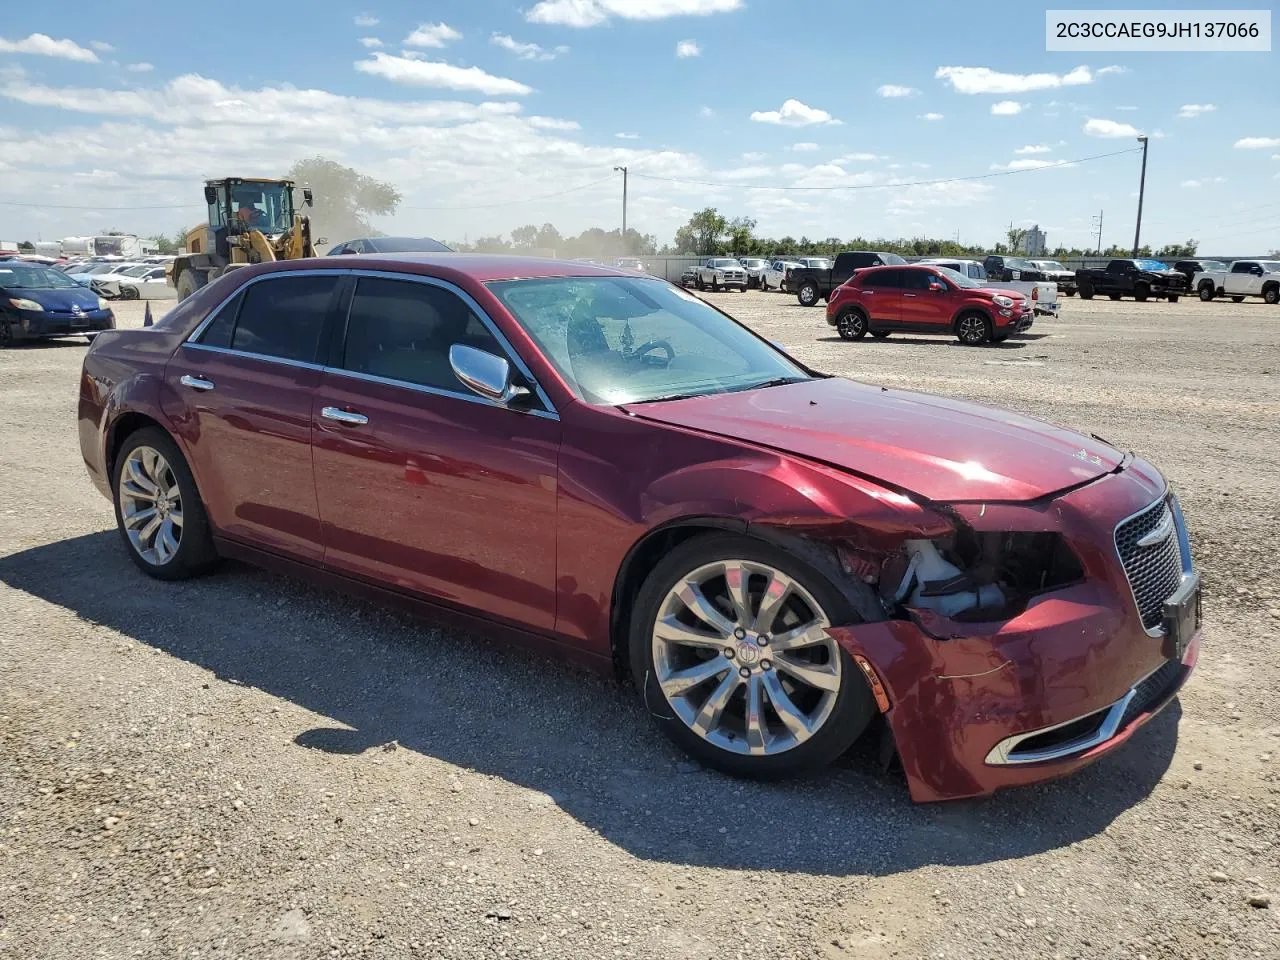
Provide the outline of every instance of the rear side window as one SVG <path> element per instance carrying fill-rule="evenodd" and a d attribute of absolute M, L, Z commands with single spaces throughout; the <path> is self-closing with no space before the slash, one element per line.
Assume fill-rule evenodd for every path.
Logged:
<path fill-rule="evenodd" d="M 868 273 L 863 277 L 861 285 L 865 288 L 901 288 L 903 284 L 902 270 L 880 269 Z"/>
<path fill-rule="evenodd" d="M 503 357 L 507 356 L 491 332 L 460 297 L 445 288 L 419 282 L 368 277 L 359 278 L 349 313 L 342 368 L 355 372 L 469 395 L 470 391 L 454 376 L 448 355 L 450 346 L 462 343 Z"/>
<path fill-rule="evenodd" d="M 244 291 L 241 291 L 220 309 L 217 314 L 205 329 L 198 340 L 200 344 L 212 347 L 226 348 L 230 347 L 237 314 L 244 297 Z"/>
<path fill-rule="evenodd" d="M 250 285 L 244 293 L 231 341 L 231 349 L 300 362 L 315 363 L 326 314 L 339 281 L 338 275 L 269 278 Z"/>

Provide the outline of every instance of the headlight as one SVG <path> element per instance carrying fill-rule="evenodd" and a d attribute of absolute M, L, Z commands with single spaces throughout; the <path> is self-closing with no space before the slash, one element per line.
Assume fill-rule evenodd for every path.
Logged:
<path fill-rule="evenodd" d="M 107 300 L 99 296 L 97 300 L 99 310 L 104 310 L 110 308 Z"/>
<path fill-rule="evenodd" d="M 1011 298 L 1001 295 L 993 296 L 993 303 L 1001 307 L 1007 308 L 1012 306 L 1014 302 Z"/>
<path fill-rule="evenodd" d="M 9 302 L 12 307 L 21 310 L 43 312 L 45 308 L 39 303 L 35 301 L 23 298 L 10 298 Z"/>

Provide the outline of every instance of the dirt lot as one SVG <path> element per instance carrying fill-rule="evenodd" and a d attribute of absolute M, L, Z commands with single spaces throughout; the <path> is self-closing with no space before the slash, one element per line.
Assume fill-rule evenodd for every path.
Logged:
<path fill-rule="evenodd" d="M 649 727 L 629 692 L 544 661 L 236 565 L 201 581 L 168 586 L 143 579 L 116 541 L 109 504 L 91 488 L 80 462 L 73 415 L 82 343 L 0 352 L 0 955 L 18 958 L 361 957 L 911 958 L 1274 958 L 1280 956 L 1280 503 L 1280 309 L 1259 304 L 1065 302 L 1064 316 L 998 348 L 968 349 L 940 337 L 839 342 L 818 311 L 779 294 L 711 296 L 812 366 L 866 380 L 994 402 L 1088 431 L 1148 456 L 1164 469 L 1182 498 L 1208 591 L 1202 664 L 1179 701 L 1123 748 L 1075 778 L 978 802 L 913 807 L 900 780 L 857 754 L 816 780 L 777 786 L 742 784 L 688 766 Z M 123 305 L 123 323 L 140 323 L 140 308 Z"/>

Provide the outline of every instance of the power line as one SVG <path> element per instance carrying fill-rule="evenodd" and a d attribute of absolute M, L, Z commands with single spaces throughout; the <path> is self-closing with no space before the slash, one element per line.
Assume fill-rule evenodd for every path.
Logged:
<path fill-rule="evenodd" d="M 555 198 L 591 187 L 614 179 L 611 172 L 608 176 L 586 183 L 549 194 L 490 203 L 453 206 L 429 206 L 401 205 L 398 209 L 415 210 L 464 210 L 503 207 L 514 204 L 532 202 Z"/>
<path fill-rule="evenodd" d="M 124 211 L 151 210 L 168 210 L 191 209 L 198 207 L 206 207 L 204 203 L 193 203 L 172 205 L 132 206 L 104 206 L 90 203 L 74 204 L 50 204 L 0 200 L 0 205 L 33 208 L 88 210 L 96 211 L 101 210 Z"/>
<path fill-rule="evenodd" d="M 902 181 L 878 184 L 837 185 L 825 186 L 780 186 L 773 184 L 751 184 L 658 176 L 636 172 L 633 176 L 652 180 L 708 186 L 744 189 L 761 189 L 795 191 L 820 191 L 865 190 L 934 185 L 973 181 L 1040 171 L 1111 157 L 1139 152 L 1140 148 L 1128 149 L 1021 169 L 997 171 L 976 175 L 926 180 Z"/>

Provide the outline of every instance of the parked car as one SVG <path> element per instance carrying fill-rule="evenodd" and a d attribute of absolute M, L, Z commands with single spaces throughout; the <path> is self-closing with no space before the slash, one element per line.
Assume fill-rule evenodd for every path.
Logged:
<path fill-rule="evenodd" d="M 159 269 L 162 282 L 164 275 L 163 267 L 143 263 L 121 264 L 106 272 L 90 276 L 90 285 L 96 292 L 109 299 L 115 299 L 121 297 L 121 290 L 118 284 L 122 281 L 134 281 Z"/>
<path fill-rule="evenodd" d="M 762 290 L 766 291 L 775 290 L 784 290 L 788 270 L 803 266 L 798 260 L 790 259 L 776 259 L 771 262 L 762 276 Z"/>
<path fill-rule="evenodd" d="M 698 266 L 695 264 L 684 267 L 679 284 L 683 287 L 693 286 L 696 282 Z"/>
<path fill-rule="evenodd" d="M 1045 316 L 1058 317 L 1060 312 L 1058 296 L 1058 284 L 1043 280 L 1022 280 L 1000 281 L 987 279 L 984 263 L 974 260 L 938 258 L 916 261 L 921 264 L 945 267 L 989 288 L 1014 291 L 1026 298 L 1034 316 Z"/>
<path fill-rule="evenodd" d="M 1032 259 L 1030 262 L 1038 268 L 1047 279 L 1056 283 L 1060 293 L 1065 296 L 1074 296 L 1077 291 L 1077 282 L 1075 276 L 1075 271 L 1069 269 L 1059 262 L 1055 260 Z"/>
<path fill-rule="evenodd" d="M 734 258 L 722 257 L 712 257 L 695 269 L 695 285 L 698 290 L 710 290 L 730 289 L 744 291 L 747 287 L 747 273 L 742 264 Z"/>
<path fill-rule="evenodd" d="M 421 252 L 425 253 L 452 252 L 451 248 L 440 242 L 430 238 L 394 237 L 374 237 L 351 240 L 336 245 L 327 250 L 327 255 L 355 255 L 404 253 Z"/>
<path fill-rule="evenodd" d="M 838 254 L 833 265 L 822 267 L 803 266 L 791 269 L 784 280 L 786 292 L 795 292 L 801 305 L 814 306 L 830 296 L 831 292 L 847 281 L 856 270 L 875 266 L 906 264 L 905 260 L 896 254 L 865 251 L 851 251 Z"/>
<path fill-rule="evenodd" d="M 515 642 L 566 651 L 608 674 L 631 675 L 655 725 L 703 764 L 740 776 L 777 778 L 816 768 L 843 754 L 880 714 L 916 801 L 964 797 L 1062 776 L 1109 752 L 1172 700 L 1197 662 L 1200 588 L 1178 502 L 1153 465 L 1099 440 L 988 406 L 815 374 L 730 317 L 661 279 L 555 261 L 451 254 L 374 261 L 357 276 L 328 260 L 258 264 L 232 272 L 202 289 L 150 328 L 106 332 L 84 356 L 78 411 L 82 455 L 92 481 L 114 504 L 123 551 L 150 577 L 174 581 L 205 571 L 220 557 L 239 558 L 430 611 Z"/>
<path fill-rule="evenodd" d="M 1189 285 L 1188 290 L 1197 290 L 1194 280 L 1195 274 L 1203 272 L 1222 271 L 1229 271 L 1229 266 L 1226 262 L 1213 260 L 1199 259 L 1185 259 L 1176 261 L 1173 265 L 1173 269 L 1183 274 L 1187 280 Z"/>
<path fill-rule="evenodd" d="M 1164 298 L 1173 303 L 1190 289 L 1183 273 L 1167 268 L 1162 262 L 1150 259 L 1112 259 L 1105 269 L 1081 269 L 1076 272 L 1079 293 L 1082 299 L 1091 299 L 1096 294 L 1106 294 L 1114 301 L 1128 295 L 1141 302 L 1153 298 Z"/>
<path fill-rule="evenodd" d="M 644 261 L 637 258 L 616 258 L 613 263 L 614 266 L 620 269 L 630 270 L 643 273 L 647 272 L 648 268 Z"/>
<path fill-rule="evenodd" d="M 1021 257 L 1002 255 L 990 255 L 984 259 L 983 263 L 987 279 L 997 281 L 1032 280 L 1049 280 L 1047 273 L 1030 260 Z"/>
<path fill-rule="evenodd" d="M 148 264 L 138 268 L 100 278 L 94 278 L 94 288 L 103 296 L 128 300 L 145 299 L 149 300 L 176 299 L 178 291 L 167 281 L 165 268 L 160 265 Z"/>
<path fill-rule="evenodd" d="M 73 335 L 92 336 L 99 331 L 114 328 L 114 316 L 106 300 L 82 286 L 54 267 L 11 259 L 0 263 L 0 348 L 7 348 L 24 341 Z"/>
<path fill-rule="evenodd" d="M 769 266 L 769 261 L 763 258 L 754 257 L 738 258 L 747 273 L 747 288 L 763 288 L 763 277 Z"/>
<path fill-rule="evenodd" d="M 942 266 L 906 265 L 898 267 L 863 268 L 834 292 L 827 305 L 826 318 L 844 340 L 857 340 L 869 333 L 882 340 L 894 331 L 956 336 L 964 345 L 974 346 L 1001 342 L 1032 327 L 1034 316 L 1029 301 L 1019 293 L 990 287 L 987 281 L 975 280 Z"/>
<path fill-rule="evenodd" d="M 1247 297 L 1260 297 L 1268 304 L 1280 303 L 1280 261 L 1268 260 L 1242 260 L 1233 262 L 1229 270 L 1219 270 L 1200 272 L 1194 275 L 1194 288 L 1202 301 L 1212 300 L 1216 296 L 1230 296 L 1233 302 L 1240 303 Z"/>
<path fill-rule="evenodd" d="M 109 262 L 82 261 L 82 262 L 62 268 L 64 273 L 82 286 L 90 287 L 94 278 L 111 273 L 119 268 L 121 264 Z"/>

